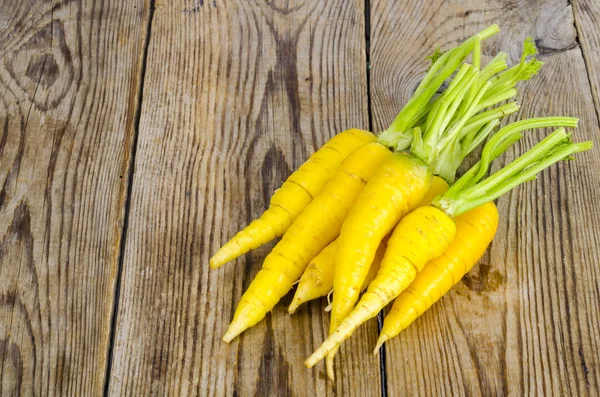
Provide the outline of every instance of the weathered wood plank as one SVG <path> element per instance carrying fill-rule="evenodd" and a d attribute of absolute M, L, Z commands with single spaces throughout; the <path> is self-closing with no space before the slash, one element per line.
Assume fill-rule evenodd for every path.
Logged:
<path fill-rule="evenodd" d="M 596 199 L 599 193 L 600 149 L 595 148 L 574 162 L 556 166 L 531 183 L 499 200 L 501 223 L 489 253 L 460 284 L 406 331 L 387 344 L 387 376 L 390 395 L 506 395 L 598 395 L 600 379 L 600 270 L 597 265 L 600 261 L 600 208 Z M 600 133 L 581 51 L 577 43 L 570 6 L 560 1 L 536 2 L 432 1 L 386 2 L 372 1 L 371 78 L 375 130 L 384 129 L 410 95 L 428 64 L 424 59 L 438 46 L 448 47 L 496 21 L 504 32 L 484 47 L 485 59 L 500 49 L 509 52 L 513 62 L 517 60 L 523 38 L 530 34 L 536 38 L 546 64 L 540 76 L 523 86 L 520 97 L 523 107 L 518 117 L 567 114 L 581 117 L 580 128 L 573 134 L 577 140 L 592 139 L 597 143 Z M 507 161 L 522 152 L 543 136 L 542 132 L 532 132 L 505 157 Z"/>
<path fill-rule="evenodd" d="M 126 192 L 145 32 L 146 9 L 143 3 L 115 1 L 5 1 L 0 3 L 0 174 L 0 395 L 101 395 L 105 376 L 111 316 Z"/>
<path fill-rule="evenodd" d="M 167 1 L 157 4 L 152 27 L 131 207 L 110 389 L 112 394 L 239 395 L 323 395 L 335 389 L 340 395 L 380 395 L 379 362 L 370 352 L 376 336 L 376 324 L 363 328 L 341 352 L 338 381 L 333 387 L 325 378 L 323 365 L 314 371 L 305 369 L 302 362 L 325 337 L 328 324 L 324 301 L 307 305 L 290 318 L 285 309 L 292 297 L 288 297 L 267 318 L 229 345 L 220 341 L 232 316 L 232 311 L 272 244 L 214 272 L 208 269 L 208 258 L 217 247 L 264 210 L 273 191 L 314 150 L 335 133 L 350 127 L 368 128 L 367 107 L 363 1 L 210 1 L 182 2 Z"/>
<path fill-rule="evenodd" d="M 600 2 L 592 0 L 577 0 L 572 3 L 575 23 L 580 44 L 585 62 L 595 104 L 597 117 L 599 118 L 599 126 L 600 124 Z"/>

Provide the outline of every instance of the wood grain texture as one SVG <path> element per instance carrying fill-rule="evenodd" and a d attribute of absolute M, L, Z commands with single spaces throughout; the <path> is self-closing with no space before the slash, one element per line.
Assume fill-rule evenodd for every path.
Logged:
<path fill-rule="evenodd" d="M 380 396 L 379 360 L 370 353 L 376 337 L 376 323 L 360 330 L 339 354 L 345 360 L 338 368 L 338 381 L 334 386 L 326 380 L 324 366 L 308 371 L 302 361 L 325 339 L 328 323 L 323 301 L 307 305 L 290 317 L 286 311 L 290 295 L 264 320 L 229 345 L 220 341 L 232 316 L 232 312 L 272 244 L 266 246 L 216 271 L 208 269 L 208 259 L 217 247 L 264 210 L 272 193 L 286 177 L 329 137 L 349 127 L 368 128 L 363 1 L 204 1 L 188 2 L 158 1 L 152 25 L 128 230 L 110 388 L 111 395 L 324 395 L 336 391 L 341 395 Z"/>
<path fill-rule="evenodd" d="M 577 0 L 572 3 L 575 23 L 578 36 L 578 43 L 580 44 L 585 62 L 594 100 L 597 115 L 600 119 L 600 27 L 600 2 L 592 0 Z"/>
<path fill-rule="evenodd" d="M 573 115 L 581 118 L 580 128 L 573 133 L 576 140 L 593 139 L 597 148 L 579 156 L 576 162 L 561 164 L 544 173 L 537 181 L 526 185 L 499 200 L 500 228 L 487 256 L 452 291 L 397 338 L 387 343 L 387 374 L 389 395 L 599 395 L 600 376 L 600 254 L 597 249 L 600 242 L 600 207 L 596 198 L 600 192 L 600 150 L 597 146 L 600 133 L 581 50 L 577 43 L 571 6 L 559 1 L 490 2 L 480 1 L 411 1 L 393 4 L 380 0 L 372 2 L 371 79 L 375 130 L 383 129 L 393 118 L 397 108 L 407 100 L 427 66 L 423 58 L 439 46 L 446 48 L 492 23 L 498 23 L 504 32 L 482 47 L 486 60 L 499 49 L 508 52 L 513 63 L 518 59 L 523 37 L 533 35 L 546 65 L 536 79 L 522 86 L 520 96 L 522 108 L 517 118 L 548 115 Z M 531 146 L 545 134 L 542 130 L 528 134 L 500 163 L 505 163 Z M 395 45 L 399 36 L 412 45 Z"/>
<path fill-rule="evenodd" d="M 145 29 L 145 9 L 142 3 L 115 1 L 2 1 L 0 5 L 0 391 L 1 396 L 59 395 L 100 395 L 103 388 L 116 274 L 138 89 Z"/>

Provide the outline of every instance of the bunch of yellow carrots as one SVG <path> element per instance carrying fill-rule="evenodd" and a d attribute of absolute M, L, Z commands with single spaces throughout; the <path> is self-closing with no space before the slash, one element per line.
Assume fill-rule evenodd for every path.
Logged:
<path fill-rule="evenodd" d="M 262 267 L 242 297 L 223 340 L 228 342 L 261 320 L 297 282 L 296 291 L 288 312 L 292 313 L 303 303 L 332 293 L 329 336 L 305 362 L 309 368 L 326 357 L 328 376 L 333 379 L 333 360 L 339 346 L 361 324 L 374 317 L 390 302 L 395 301 L 385 319 L 375 352 L 385 342 L 397 335 L 438 300 L 472 268 L 485 251 L 495 235 L 499 215 L 493 201 L 519 184 L 534 179 L 537 173 L 557 162 L 591 147 L 591 142 L 573 143 L 563 127 L 576 127 L 577 119 L 569 117 L 546 117 L 522 120 L 509 124 L 492 134 L 503 117 L 520 109 L 515 101 L 517 82 L 532 78 L 543 64 L 534 58 L 536 50 L 531 39 L 525 39 L 521 61 L 510 69 L 506 63 L 507 55 L 501 52 L 486 65 L 481 66 L 481 41 L 498 32 L 499 28 L 493 25 L 448 51 L 434 53 L 430 67 L 414 94 L 387 130 L 378 135 L 356 129 L 341 132 L 326 143 L 295 171 L 273 195 L 268 209 L 217 251 L 210 261 L 211 267 L 216 268 L 277 237 L 282 237 L 265 259 Z M 492 161 L 520 139 L 526 129 L 560 127 L 527 152 L 496 172 L 486 177 Z M 463 159 L 485 141 L 480 160 L 455 182 L 456 171 Z"/>

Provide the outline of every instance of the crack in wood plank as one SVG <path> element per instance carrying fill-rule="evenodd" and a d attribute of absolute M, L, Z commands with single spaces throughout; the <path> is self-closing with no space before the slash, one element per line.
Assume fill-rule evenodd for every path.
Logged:
<path fill-rule="evenodd" d="M 148 53 L 150 43 L 152 28 L 152 24 L 155 7 L 155 0 L 149 0 L 145 40 L 141 53 L 141 57 L 139 74 L 140 74 L 133 125 L 134 125 L 127 175 L 125 182 L 127 186 L 126 193 L 124 200 L 124 213 L 117 266 L 117 270 L 113 295 L 113 305 L 111 313 L 110 327 L 105 366 L 104 377 L 103 396 L 109 396 L 110 378 L 114 350 L 114 346 L 117 322 L 117 316 L 119 308 L 122 274 L 125 248 L 127 241 L 127 233 L 129 222 L 129 216 L 131 204 L 131 196 L 133 185 L 135 169 L 135 163 L 139 134 L 140 119 L 142 106 Z"/>

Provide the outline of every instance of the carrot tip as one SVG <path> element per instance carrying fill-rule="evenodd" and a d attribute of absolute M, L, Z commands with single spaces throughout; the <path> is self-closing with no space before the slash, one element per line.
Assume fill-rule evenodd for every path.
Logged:
<path fill-rule="evenodd" d="M 307 368 L 311 368 L 316 364 L 322 360 L 327 356 L 328 352 L 322 345 L 322 346 L 317 349 L 305 362 L 305 364 Z"/>
<path fill-rule="evenodd" d="M 334 371 L 334 356 L 328 355 L 326 359 L 326 369 L 328 378 L 333 382 L 335 380 Z"/>
<path fill-rule="evenodd" d="M 385 338 L 385 335 L 380 335 L 380 336 L 376 344 L 376 346 L 373 353 L 375 356 L 379 352 L 382 345 L 388 340 L 386 336 Z"/>
<path fill-rule="evenodd" d="M 232 327 L 233 323 L 222 338 L 223 341 L 227 343 L 231 342 L 234 338 L 238 336 L 244 330 L 240 330 Z"/>
<path fill-rule="evenodd" d="M 303 302 L 298 302 L 295 300 L 294 299 L 288 308 L 288 312 L 289 314 L 293 314 L 296 310 L 302 303 Z"/>
<path fill-rule="evenodd" d="M 216 269 L 224 264 L 224 263 L 219 261 L 214 255 L 209 261 L 209 264 L 212 269 Z"/>
<path fill-rule="evenodd" d="M 315 358 L 315 354 L 314 354 L 308 358 L 304 363 L 307 368 L 311 368 L 323 357 L 319 358 Z"/>
<path fill-rule="evenodd" d="M 234 244 L 232 247 L 231 241 L 224 245 L 209 259 L 209 263 L 211 268 L 215 269 L 229 262 L 234 260 L 246 252 L 240 252 Z"/>

